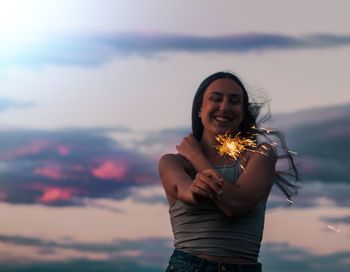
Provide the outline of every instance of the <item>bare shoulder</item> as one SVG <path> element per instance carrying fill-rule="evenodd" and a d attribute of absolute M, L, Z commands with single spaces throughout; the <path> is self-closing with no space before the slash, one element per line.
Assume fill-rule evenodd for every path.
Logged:
<path fill-rule="evenodd" d="M 269 162 L 273 164 L 276 162 L 277 158 L 277 151 L 274 145 L 270 143 L 267 142 L 259 144 L 254 150 L 249 150 L 244 153 L 241 159 L 243 167 L 244 166 L 245 167 L 252 159 L 261 161 L 265 162 Z"/>
<path fill-rule="evenodd" d="M 184 167 L 182 168 L 186 171 L 192 168 L 192 166 L 190 162 L 185 158 L 179 154 L 175 154 L 169 153 L 167 154 L 165 154 L 160 158 L 159 163 L 159 168 L 160 170 L 165 167 L 166 168 L 170 166 L 177 166 Z"/>

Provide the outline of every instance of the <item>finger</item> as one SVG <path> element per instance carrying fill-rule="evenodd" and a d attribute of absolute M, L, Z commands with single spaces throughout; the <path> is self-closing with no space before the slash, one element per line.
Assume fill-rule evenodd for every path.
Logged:
<path fill-rule="evenodd" d="M 188 136 L 188 138 L 192 140 L 196 140 L 196 139 L 192 133 L 191 132 Z"/>
<path fill-rule="evenodd" d="M 200 188 L 204 191 L 208 192 L 209 193 L 215 193 L 207 183 L 199 179 L 193 184 L 193 185 Z"/>
<path fill-rule="evenodd" d="M 202 188 L 195 185 L 192 185 L 190 189 L 192 193 L 203 196 L 209 198 L 213 198 L 213 194 L 212 193 L 207 191 Z"/>
<path fill-rule="evenodd" d="M 223 184 L 223 178 L 217 171 L 213 171 L 212 175 L 216 180 L 219 186 L 222 186 Z"/>
<path fill-rule="evenodd" d="M 208 186 L 209 186 L 212 191 L 213 191 L 218 195 L 220 195 L 221 188 L 212 178 L 207 176 L 203 174 L 201 174 L 198 176 L 198 180 L 203 182 Z M 202 187 L 199 182 L 197 183 L 196 181 L 196 185 Z"/>
<path fill-rule="evenodd" d="M 216 171 L 213 169 L 205 169 L 207 170 L 203 170 L 202 172 L 209 177 L 213 177 L 216 183 L 220 186 L 224 185 L 223 184 L 223 179 L 221 175 Z"/>
<path fill-rule="evenodd" d="M 197 187 L 201 189 L 201 190 L 206 192 L 210 194 L 211 194 L 215 193 L 207 183 L 203 181 L 198 177 L 192 184 L 192 185 Z"/>

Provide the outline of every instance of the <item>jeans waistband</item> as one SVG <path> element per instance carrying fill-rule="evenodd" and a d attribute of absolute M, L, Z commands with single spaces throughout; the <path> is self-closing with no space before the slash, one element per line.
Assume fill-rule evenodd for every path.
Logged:
<path fill-rule="evenodd" d="M 194 271 L 213 271 L 234 272 L 238 271 L 245 272 L 261 272 L 262 267 L 261 263 L 251 264 L 235 264 L 218 262 L 205 259 L 193 255 L 179 250 L 175 249 L 172 255 L 169 263 L 175 266 L 180 264 L 183 265 L 193 265 Z M 172 271 L 176 271 L 176 269 Z"/>

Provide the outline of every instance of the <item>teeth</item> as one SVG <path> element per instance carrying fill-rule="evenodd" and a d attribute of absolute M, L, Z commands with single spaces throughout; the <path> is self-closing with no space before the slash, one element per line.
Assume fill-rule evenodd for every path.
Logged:
<path fill-rule="evenodd" d="M 219 121 L 228 122 L 230 119 L 229 118 L 221 117 L 215 117 L 215 119 Z"/>

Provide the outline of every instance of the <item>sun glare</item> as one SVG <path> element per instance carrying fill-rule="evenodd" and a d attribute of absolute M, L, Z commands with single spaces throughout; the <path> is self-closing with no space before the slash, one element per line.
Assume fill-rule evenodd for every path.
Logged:
<path fill-rule="evenodd" d="M 35 22 L 37 19 L 38 11 L 38 7 L 34 6 L 32 1 L 5 0 L 0 0 L 0 32 L 2 37 L 9 37 L 21 34 L 25 35 L 27 29 L 31 29 L 35 26 Z"/>
<path fill-rule="evenodd" d="M 49 1 L 47 2 L 39 0 L 0 0 L 0 55 L 5 56 L 15 52 L 29 44 L 34 40 L 37 39 L 40 33 L 44 31 L 50 16 L 47 11 Z"/>

